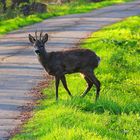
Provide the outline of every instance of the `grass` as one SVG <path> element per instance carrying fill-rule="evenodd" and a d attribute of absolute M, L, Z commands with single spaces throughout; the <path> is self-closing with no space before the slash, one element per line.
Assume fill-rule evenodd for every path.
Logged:
<path fill-rule="evenodd" d="M 96 69 L 95 73 L 100 80 L 102 84 L 100 99 L 96 103 L 94 102 L 95 96 L 95 87 L 90 91 L 84 99 L 82 99 L 79 97 L 85 88 L 86 84 L 84 80 L 77 74 L 71 75 L 67 75 L 68 86 L 74 95 L 74 99 L 70 99 L 70 98 L 61 84 L 59 91 L 59 102 L 55 102 L 55 93 L 54 86 L 50 86 L 50 87 L 43 90 L 44 94 L 48 97 L 40 102 L 40 103 L 34 111 L 34 116 L 24 125 L 23 129 L 20 133 L 13 137 L 13 140 L 54 140 L 52 139 L 61 140 L 129 140 L 135 140 L 139 139 L 140 133 L 140 64 L 139 66 L 140 58 L 140 47 L 140 16 L 135 16 L 127 19 L 123 21 L 110 26 L 103 29 L 92 34 L 90 38 L 84 41 L 84 43 L 81 47 L 90 49 L 95 51 L 102 59 L 100 66 Z"/>
<path fill-rule="evenodd" d="M 5 19 L 6 17 L 2 15 L 0 17 L 0 34 L 4 34 L 10 31 L 17 29 L 21 27 L 35 23 L 40 22 L 45 19 L 56 16 L 60 16 L 70 14 L 80 13 L 84 13 L 95 9 L 100 8 L 114 4 L 116 4 L 130 1 L 132 0 L 105 0 L 102 2 L 96 3 L 92 3 L 88 2 L 85 0 L 76 0 L 69 3 L 68 3 L 61 5 L 48 5 L 48 13 L 40 14 L 31 15 L 26 17 L 22 16 L 23 15 L 18 15 L 17 17 L 10 19 Z M 15 12 L 9 11 L 8 12 L 8 16 L 12 16 L 16 14 Z"/>

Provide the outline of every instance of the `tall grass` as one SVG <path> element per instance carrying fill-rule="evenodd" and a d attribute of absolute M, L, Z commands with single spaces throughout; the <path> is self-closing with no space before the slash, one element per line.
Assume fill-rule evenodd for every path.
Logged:
<path fill-rule="evenodd" d="M 138 140 L 140 135 L 140 64 L 139 66 L 140 59 L 139 54 L 140 56 L 140 17 L 136 16 L 127 19 L 121 22 L 105 28 L 93 34 L 89 39 L 85 40 L 83 45 L 80 47 L 87 48 L 93 50 L 100 56 L 102 60 L 100 65 L 95 72 L 97 76 L 100 80 L 102 85 L 101 91 L 100 98 L 96 103 L 94 102 L 95 94 L 95 87 L 90 91 L 84 99 L 79 97 L 85 88 L 86 84 L 83 78 L 83 81 L 79 75 L 80 74 L 67 75 L 68 86 L 72 92 L 75 98 L 70 99 L 70 98 L 61 84 L 59 91 L 59 98 L 60 98 L 58 102 L 55 101 L 55 91 L 53 85 L 50 87 L 43 90 L 44 94 L 48 97 L 40 102 L 40 103 L 34 111 L 34 116 L 25 124 L 21 133 L 16 135 L 12 140 L 49 140 L 53 139 L 60 140 L 125 140 Z"/>
<path fill-rule="evenodd" d="M 47 13 L 39 14 L 32 15 L 25 17 L 21 14 L 17 14 L 18 10 L 16 11 L 14 11 L 8 10 L 7 15 L 0 14 L 0 34 L 3 34 L 13 30 L 17 29 L 21 27 L 35 23 L 40 22 L 45 19 L 56 16 L 60 16 L 69 14 L 82 13 L 86 12 L 99 8 L 107 6 L 114 4 L 126 2 L 132 0 L 116 0 L 118 1 L 112 0 L 104 0 L 103 2 L 95 3 L 88 2 L 87 0 L 75 0 L 70 3 L 68 3 L 60 5 L 48 5 L 48 11 Z M 11 17 L 11 19 L 7 19 L 7 18 Z M 15 18 L 13 17 L 16 16 Z"/>

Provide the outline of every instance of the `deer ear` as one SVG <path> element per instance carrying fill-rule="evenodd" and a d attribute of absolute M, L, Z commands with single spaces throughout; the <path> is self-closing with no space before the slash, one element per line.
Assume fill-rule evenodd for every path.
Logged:
<path fill-rule="evenodd" d="M 36 41 L 34 37 L 33 36 L 29 34 L 29 40 L 32 44 Z"/>
<path fill-rule="evenodd" d="M 46 33 L 43 37 L 42 42 L 45 43 L 48 41 L 48 34 Z"/>

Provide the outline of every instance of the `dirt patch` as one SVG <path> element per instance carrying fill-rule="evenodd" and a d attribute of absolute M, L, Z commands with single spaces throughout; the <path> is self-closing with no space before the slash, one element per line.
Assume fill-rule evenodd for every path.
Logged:
<path fill-rule="evenodd" d="M 43 95 L 42 90 L 50 85 L 50 84 L 53 79 L 53 77 L 47 74 L 43 74 L 44 79 L 41 79 L 43 80 L 39 82 L 37 86 L 32 88 L 29 92 L 30 93 L 26 93 L 27 95 L 31 95 L 33 98 L 33 100 L 29 103 L 25 104 L 25 105 L 18 108 L 21 112 L 20 116 L 16 119 L 21 120 L 22 123 L 16 127 L 13 131 L 10 132 L 10 138 L 11 138 L 18 133 L 22 132 L 22 129 L 23 127 L 31 117 L 33 117 L 34 114 L 33 111 L 38 104 L 39 106 L 39 101 L 42 99 L 47 98 L 47 97 Z"/>

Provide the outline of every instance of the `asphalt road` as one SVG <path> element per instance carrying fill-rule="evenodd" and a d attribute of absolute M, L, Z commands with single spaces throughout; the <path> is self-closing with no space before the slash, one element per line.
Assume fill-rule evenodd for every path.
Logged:
<path fill-rule="evenodd" d="M 32 94 L 27 94 L 31 88 L 36 86 L 39 81 L 43 78 L 43 69 L 38 62 L 32 48 L 29 43 L 28 38 L 29 33 L 35 34 L 34 33 L 37 29 L 38 31 L 42 30 L 49 33 L 49 40 L 45 47 L 49 51 L 54 51 L 61 50 L 67 48 L 75 47 L 79 45 L 80 41 L 88 36 L 92 33 L 107 25 L 117 22 L 127 17 L 140 14 L 140 0 L 138 0 L 125 4 L 112 6 L 93 11 L 89 13 L 71 15 L 53 18 L 45 20 L 43 22 L 22 28 L 22 29 L 14 31 L 6 35 L 0 37 L 0 140 L 8 139 L 10 132 L 14 130 L 18 125 L 22 123 L 20 119 L 21 108 L 29 103 L 33 101 L 34 97 Z"/>

